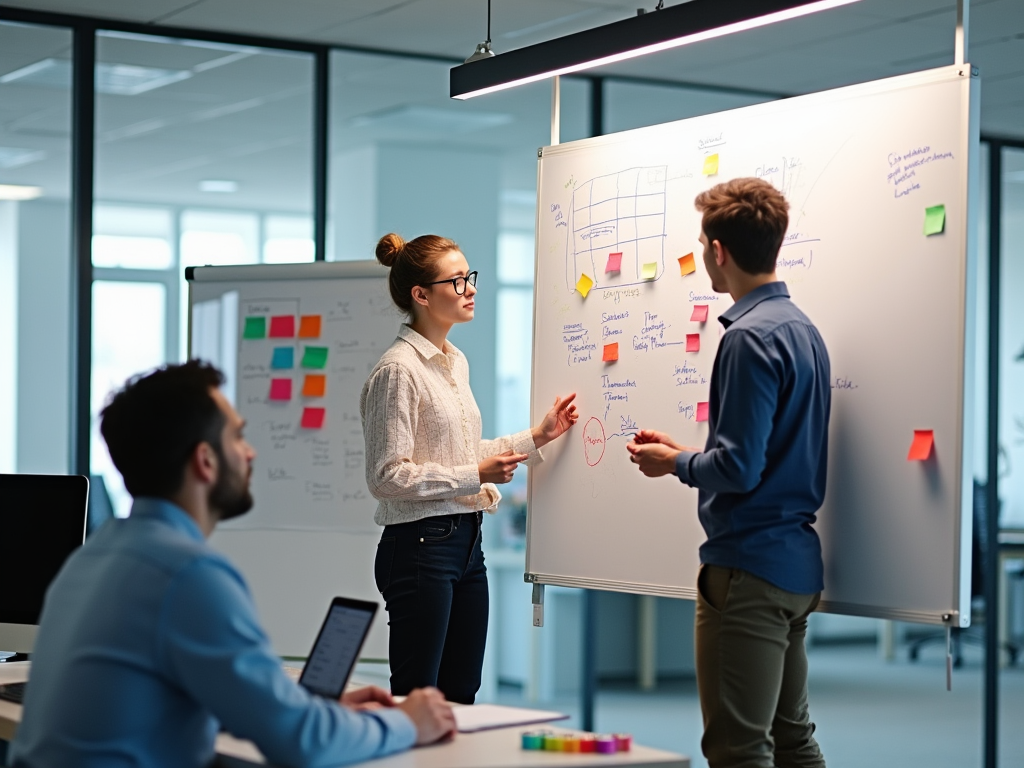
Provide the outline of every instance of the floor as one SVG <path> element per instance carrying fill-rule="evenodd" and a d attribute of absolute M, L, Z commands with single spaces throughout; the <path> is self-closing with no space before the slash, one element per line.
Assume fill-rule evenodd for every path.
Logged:
<path fill-rule="evenodd" d="M 830 768 L 906 768 L 913 765 L 934 768 L 969 768 L 982 765 L 982 658 L 980 649 L 967 647 L 963 666 L 954 671 L 952 692 L 945 691 L 945 658 L 939 645 L 923 651 L 917 663 L 908 663 L 906 649 L 901 647 L 898 661 L 888 662 L 880 659 L 874 645 L 814 647 L 809 650 L 811 714 L 818 726 L 817 737 Z M 690 755 L 694 768 L 707 766 L 700 752 L 701 718 L 694 680 L 681 680 L 661 684 L 654 692 L 644 693 L 628 685 L 602 685 L 595 707 L 596 730 L 603 732 L 630 732 L 638 743 Z M 1004 669 L 999 677 L 1001 705 L 999 767 L 1024 767 L 1024 667 Z M 579 703 L 574 697 L 543 703 L 544 708 L 557 708 L 572 715 L 569 727 L 578 726 Z M 500 703 L 524 704 L 516 689 L 502 689 Z"/>

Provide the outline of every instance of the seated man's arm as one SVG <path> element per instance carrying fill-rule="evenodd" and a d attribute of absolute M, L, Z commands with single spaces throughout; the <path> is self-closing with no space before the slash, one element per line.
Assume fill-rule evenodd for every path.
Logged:
<path fill-rule="evenodd" d="M 721 493 L 747 493 L 757 486 L 766 465 L 766 454 L 778 400 L 780 375 L 763 340 L 750 330 L 729 332 L 723 336 L 717 356 L 716 383 L 721 399 L 715 426 L 715 443 L 702 452 L 683 451 L 676 459 L 676 474 L 683 483 L 709 491 Z"/>
<path fill-rule="evenodd" d="M 405 713 L 391 707 L 358 713 L 311 694 L 287 677 L 257 620 L 253 601 L 240 575 L 227 564 L 213 559 L 198 559 L 175 578 L 161 612 L 160 658 L 170 680 L 212 713 L 232 735 L 254 741 L 270 762 L 290 766 L 326 766 L 352 762 L 400 751 L 414 745 L 417 730 Z"/>

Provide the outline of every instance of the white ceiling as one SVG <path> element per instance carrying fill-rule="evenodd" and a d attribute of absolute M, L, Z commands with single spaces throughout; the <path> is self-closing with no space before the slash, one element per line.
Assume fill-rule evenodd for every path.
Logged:
<path fill-rule="evenodd" d="M 133 95 L 101 93 L 97 110 L 97 185 L 101 197 L 240 207 L 269 205 L 281 210 L 310 211 L 312 62 L 308 56 L 104 37 L 97 46 L 100 62 L 169 70 L 182 80 Z M 947 0 L 864 0 L 843 8 L 615 65 L 601 73 L 787 94 L 803 93 L 952 63 L 955 4 Z M 380 141 L 470 145 L 503 153 L 504 188 L 532 188 L 536 147 L 547 142 L 548 86 L 544 83 L 463 103 L 447 99 L 447 63 L 338 53 L 332 60 L 332 152 Z M 464 58 L 485 35 L 486 0 L 0 0 L 4 5 L 140 22 Z M 51 87 L 34 87 L 27 81 L 0 84 L 0 183 L 38 183 L 55 195 L 66 189 L 70 91 Z M 982 72 L 982 131 L 989 134 L 1024 138 L 1024 0 L 976 0 L 972 3 L 969 58 Z M 494 0 L 492 37 L 498 53 L 632 16 L 642 0 Z M 606 128 L 617 130 L 750 103 L 758 98 L 615 84 L 606 93 Z M 55 30 L 1 25 L 0 30 L 0 77 L 48 58 L 68 59 L 70 36 Z M 564 139 L 585 135 L 587 119 L 586 88 L 579 82 L 567 84 L 563 120 Z M 4 169 L 2 147 L 45 152 L 47 159 Z M 199 193 L 197 181 L 210 178 L 239 180 L 238 194 Z"/>

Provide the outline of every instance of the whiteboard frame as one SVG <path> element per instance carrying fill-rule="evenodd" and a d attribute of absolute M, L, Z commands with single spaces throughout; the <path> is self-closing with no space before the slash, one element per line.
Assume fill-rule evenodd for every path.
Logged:
<path fill-rule="evenodd" d="M 961 208 L 966 218 L 963 238 L 958 245 L 963 269 L 960 276 L 964 289 L 958 309 L 962 320 L 957 341 L 961 351 L 956 406 L 959 410 L 957 442 L 953 452 L 960 471 L 953 474 L 958 485 L 953 494 L 959 498 L 959 529 L 956 533 L 950 609 L 939 612 L 911 608 L 899 609 L 822 600 L 816 611 L 964 628 L 970 626 L 970 586 L 973 503 L 973 470 L 970 464 L 973 448 L 975 286 L 977 278 L 977 218 L 973 203 L 978 200 L 978 166 L 980 146 L 980 82 L 977 68 L 965 63 L 794 97 L 805 104 L 834 101 L 837 93 L 858 97 L 952 80 L 961 80 L 967 109 L 961 112 L 961 122 L 958 172 L 967 183 L 959 190 Z M 531 472 L 527 484 L 526 565 L 523 581 L 534 584 L 630 593 L 696 600 L 697 586 L 670 586 L 628 581 L 578 577 L 532 571 L 531 566 L 532 514 L 534 480 Z M 617 144 L 639 131 L 662 127 L 665 123 L 546 147 L 538 148 L 538 202 L 535 225 L 535 285 L 538 284 L 544 158 Z M 534 297 L 533 342 L 534 357 L 531 379 L 531 414 L 535 411 L 538 313 L 539 301 Z M 757 110 L 759 104 L 740 110 Z"/>

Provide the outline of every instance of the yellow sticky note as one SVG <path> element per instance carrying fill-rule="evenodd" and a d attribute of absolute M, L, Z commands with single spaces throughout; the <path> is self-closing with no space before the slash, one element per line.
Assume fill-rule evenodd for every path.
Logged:
<path fill-rule="evenodd" d="M 641 279 L 646 280 L 654 279 L 657 274 L 657 262 L 650 262 L 643 265 L 641 273 Z"/>
<path fill-rule="evenodd" d="M 582 273 L 576 285 L 576 289 L 585 299 L 594 285 L 594 281 L 590 277 Z"/>
<path fill-rule="evenodd" d="M 679 258 L 678 262 L 680 266 L 681 274 L 683 276 L 690 274 L 696 271 L 694 256 L 692 252 Z"/>
<path fill-rule="evenodd" d="M 710 155 L 705 157 L 703 168 L 703 175 L 706 176 L 716 175 L 718 172 L 719 160 L 719 156 L 717 153 Z"/>

